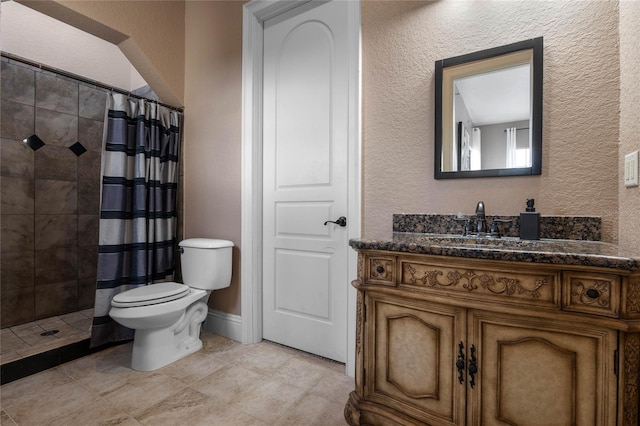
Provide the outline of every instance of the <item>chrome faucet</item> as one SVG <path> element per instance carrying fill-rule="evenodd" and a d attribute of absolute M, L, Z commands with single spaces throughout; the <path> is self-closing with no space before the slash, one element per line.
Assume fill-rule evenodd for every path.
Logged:
<path fill-rule="evenodd" d="M 486 222 L 485 209 L 483 201 L 478 201 L 475 212 L 477 219 L 477 223 L 476 230 L 478 234 L 483 234 L 487 232 L 487 226 Z"/>

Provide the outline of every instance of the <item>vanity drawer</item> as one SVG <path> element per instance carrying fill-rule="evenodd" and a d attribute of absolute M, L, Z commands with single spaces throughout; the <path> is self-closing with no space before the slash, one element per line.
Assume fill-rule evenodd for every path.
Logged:
<path fill-rule="evenodd" d="M 427 262 L 407 256 L 400 259 L 399 264 L 399 286 L 404 288 L 432 293 L 449 294 L 458 298 L 466 298 L 475 300 L 498 301 L 513 304 L 561 309 L 560 299 L 561 289 L 559 272 L 540 268 L 531 268 L 513 264 L 499 264 L 467 259 L 459 262 L 455 261 L 439 262 L 440 261 Z"/>
<path fill-rule="evenodd" d="M 396 278 L 396 256 L 382 256 L 374 255 L 374 256 L 365 256 L 364 268 L 365 268 L 364 274 L 365 282 L 368 284 L 375 284 L 380 285 L 395 286 Z"/>
<path fill-rule="evenodd" d="M 575 272 L 563 272 L 563 287 L 562 306 L 563 310 L 584 313 L 614 317 L 619 317 L 619 306 L 621 283 L 621 278 L 616 275 Z"/>

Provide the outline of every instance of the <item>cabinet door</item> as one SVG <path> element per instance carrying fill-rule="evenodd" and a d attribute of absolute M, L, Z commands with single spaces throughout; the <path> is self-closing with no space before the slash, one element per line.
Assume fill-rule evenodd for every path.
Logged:
<path fill-rule="evenodd" d="M 468 342 L 476 346 L 478 373 L 475 389 L 468 389 L 468 423 L 474 425 L 560 426 L 569 425 L 614 425 L 616 417 L 616 378 L 614 374 L 614 354 L 617 338 L 615 332 L 556 321 L 552 323 L 537 319 L 494 314 L 478 311 L 470 311 L 468 317 L 469 325 Z"/>
<path fill-rule="evenodd" d="M 459 343 L 463 338 L 466 325 L 464 309 L 408 300 L 382 295 L 369 295 L 366 300 L 367 312 L 365 341 L 367 346 L 365 358 L 365 399 L 384 405 L 411 418 L 429 425 L 462 425 L 465 421 L 465 385 L 458 382 L 455 362 Z"/>

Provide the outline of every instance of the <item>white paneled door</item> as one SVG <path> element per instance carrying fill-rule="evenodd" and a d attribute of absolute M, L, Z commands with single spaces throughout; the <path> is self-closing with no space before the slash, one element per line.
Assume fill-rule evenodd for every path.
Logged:
<path fill-rule="evenodd" d="M 347 352 L 348 227 L 328 222 L 347 215 L 348 199 L 348 84 L 347 1 L 329 1 L 318 6 L 267 21 L 264 26 L 263 139 L 263 338 L 343 362 Z"/>

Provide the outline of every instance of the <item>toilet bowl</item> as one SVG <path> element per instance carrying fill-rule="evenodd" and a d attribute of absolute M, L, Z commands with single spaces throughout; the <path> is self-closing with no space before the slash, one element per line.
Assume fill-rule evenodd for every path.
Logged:
<path fill-rule="evenodd" d="M 109 314 L 115 321 L 124 326 L 135 330 L 131 366 L 134 370 L 150 371 L 160 368 L 197 351 L 203 346 L 199 336 L 201 326 L 209 312 L 207 302 L 212 290 L 229 287 L 231 279 L 231 254 L 233 243 L 229 241 L 197 238 L 180 241 L 180 247 L 184 284 L 173 282 L 163 282 L 135 288 L 118 294 L 113 298 Z"/>

